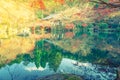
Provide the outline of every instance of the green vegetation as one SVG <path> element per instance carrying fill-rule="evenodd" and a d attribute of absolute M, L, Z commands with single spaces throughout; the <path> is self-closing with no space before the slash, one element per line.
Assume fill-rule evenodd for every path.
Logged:
<path fill-rule="evenodd" d="M 51 69 L 52 67 L 54 71 L 58 71 L 57 70 L 60 64 L 62 59 L 62 55 L 58 52 L 57 53 L 53 53 L 48 57 L 50 57 L 48 62 L 49 64 L 49 66 Z"/>

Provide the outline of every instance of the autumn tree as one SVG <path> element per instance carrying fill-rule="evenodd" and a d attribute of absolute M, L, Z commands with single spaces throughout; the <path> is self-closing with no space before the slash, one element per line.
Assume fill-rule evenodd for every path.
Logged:
<path fill-rule="evenodd" d="M 31 6 L 31 7 L 38 8 L 42 10 L 46 9 L 45 5 L 43 1 L 44 0 L 33 0 Z"/>

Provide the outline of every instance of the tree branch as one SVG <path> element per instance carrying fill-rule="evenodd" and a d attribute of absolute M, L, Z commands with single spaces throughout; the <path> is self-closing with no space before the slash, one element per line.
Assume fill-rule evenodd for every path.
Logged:
<path fill-rule="evenodd" d="M 120 0 L 116 2 L 115 2 L 111 3 L 113 2 L 109 3 L 111 2 L 106 2 L 102 0 L 97 0 L 99 1 L 94 0 L 90 0 L 90 2 L 98 3 L 99 4 L 103 4 L 109 7 L 116 8 L 120 8 Z"/>

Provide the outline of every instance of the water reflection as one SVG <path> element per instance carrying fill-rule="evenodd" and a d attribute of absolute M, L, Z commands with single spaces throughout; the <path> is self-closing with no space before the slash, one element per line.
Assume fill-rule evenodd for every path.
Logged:
<path fill-rule="evenodd" d="M 41 67 L 37 68 L 35 67 L 35 63 L 31 62 L 29 64 L 25 65 L 24 66 L 24 62 L 22 62 L 18 64 L 8 65 L 0 70 L 0 75 L 1 73 L 0 78 L 2 80 L 17 80 L 15 79 L 20 80 L 30 80 L 37 79 L 37 78 L 53 74 L 58 73 L 65 73 L 70 74 L 68 73 L 72 74 L 75 74 L 83 76 L 85 80 L 86 79 L 87 80 L 92 78 L 93 79 L 107 80 L 111 79 L 114 80 L 116 77 L 116 68 L 111 68 L 107 66 L 93 65 L 89 63 L 79 63 L 79 66 L 76 66 L 73 64 L 77 62 L 74 60 L 69 59 L 65 58 L 63 58 L 60 65 L 59 64 L 59 69 L 58 67 L 57 71 L 52 70 L 48 64 L 46 64 L 45 68 Z"/>
<path fill-rule="evenodd" d="M 19 52 L 23 54 L 16 55 L 18 56 L 14 59 L 10 60 L 5 60 L 3 59 L 7 57 L 5 56 L 0 56 L 1 63 L 0 64 L 1 67 L 0 72 L 0 80 L 24 80 L 26 79 L 31 80 L 40 77 L 52 74 L 59 73 L 69 73 L 81 75 L 85 79 L 94 79 L 107 80 L 111 79 L 114 80 L 117 76 L 117 67 L 120 66 L 120 58 L 119 60 L 120 54 L 120 49 L 119 51 L 120 45 L 120 36 L 115 32 L 108 33 L 99 32 L 83 31 L 67 30 L 69 31 L 63 30 L 59 30 L 57 31 L 53 29 L 49 31 L 50 33 L 43 34 L 45 35 L 50 34 L 45 39 L 44 35 L 41 39 L 41 33 L 36 35 L 35 33 L 34 35 L 34 39 L 35 39 L 34 43 L 34 47 L 32 46 L 32 49 L 27 51 L 21 52 Z M 24 39 L 24 41 L 29 40 L 29 36 L 27 37 L 18 37 L 21 39 L 25 38 Z M 11 47 L 6 47 L 11 50 Z M 4 75 L 6 75 L 9 77 L 4 77 Z M 30 45 L 26 47 L 30 47 L 31 45 Z M 20 49 L 22 48 L 17 48 Z M 2 49 L 1 52 L 2 54 Z"/>

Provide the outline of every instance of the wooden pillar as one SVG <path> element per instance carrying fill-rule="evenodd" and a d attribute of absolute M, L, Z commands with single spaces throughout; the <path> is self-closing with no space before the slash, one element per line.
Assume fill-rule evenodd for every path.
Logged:
<path fill-rule="evenodd" d="M 118 67 L 117 70 L 117 78 L 114 80 L 120 80 L 120 67 Z"/>
<path fill-rule="evenodd" d="M 118 69 L 118 80 L 120 80 L 120 66 Z"/>
<path fill-rule="evenodd" d="M 33 26 L 32 25 L 31 30 L 32 34 L 35 34 L 35 27 Z"/>
<path fill-rule="evenodd" d="M 41 26 L 40 25 L 41 33 L 44 34 L 44 28 L 45 27 Z"/>

